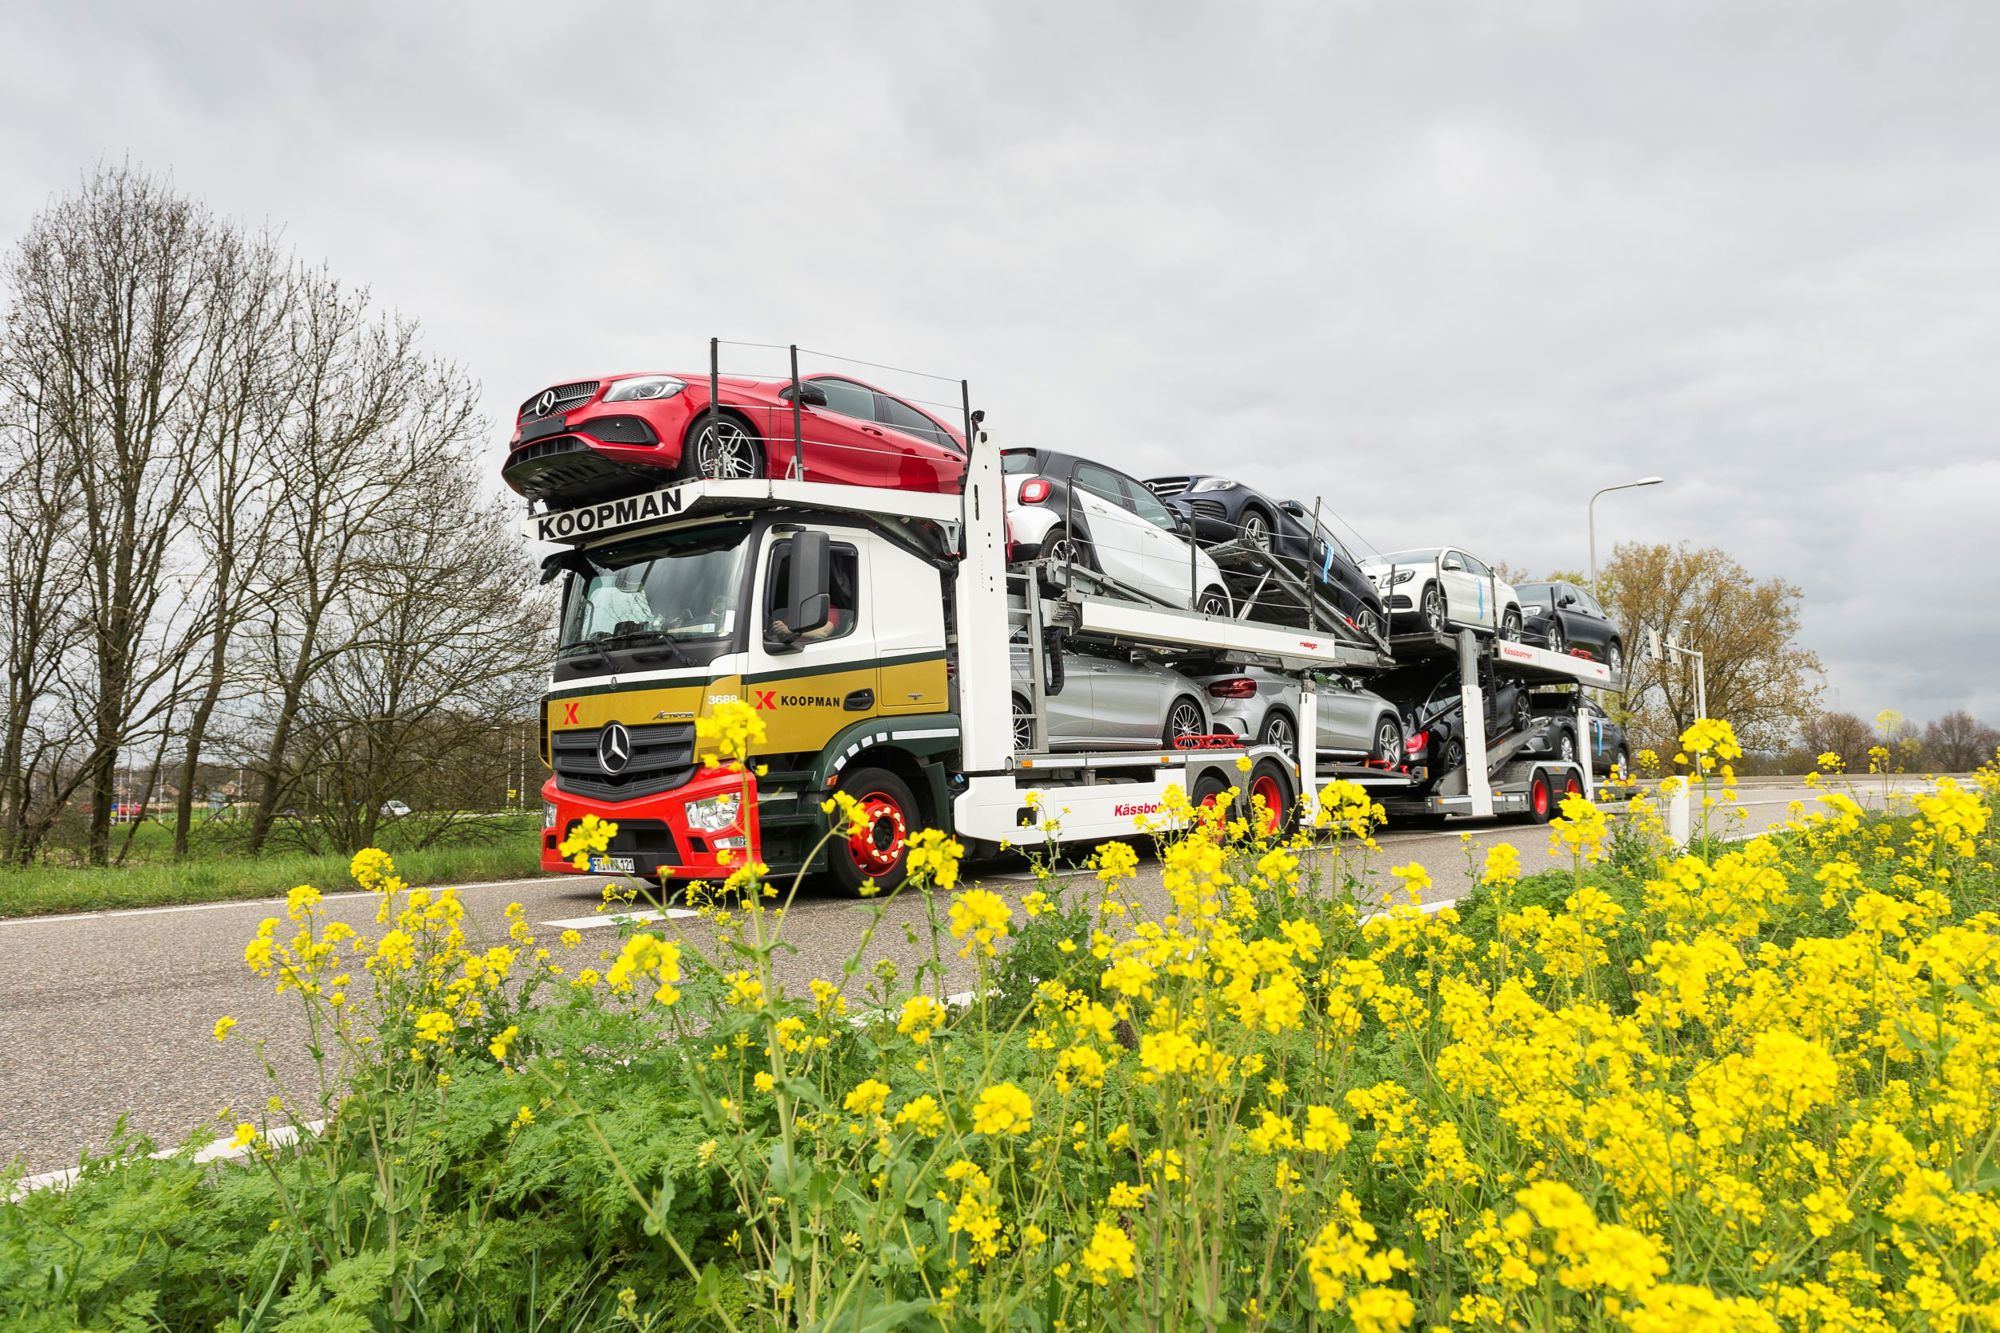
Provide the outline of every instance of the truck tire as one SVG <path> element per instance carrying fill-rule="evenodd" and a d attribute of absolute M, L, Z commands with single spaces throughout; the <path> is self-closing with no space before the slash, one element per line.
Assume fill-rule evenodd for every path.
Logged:
<path fill-rule="evenodd" d="M 1289 835 L 1297 819 L 1297 789 L 1291 767 L 1268 755 L 1253 766 L 1244 789 L 1242 813 L 1245 818 L 1256 818 L 1261 822 L 1252 831 L 1259 837 L 1281 838 Z M 1265 809 L 1260 813 L 1256 809 L 1260 798 Z"/>
<path fill-rule="evenodd" d="M 862 836 L 850 837 L 843 831 L 836 834 L 828 846 L 828 861 L 833 877 L 843 891 L 857 896 L 872 881 L 882 893 L 901 887 L 906 872 L 910 837 L 922 827 L 921 810 L 911 790 L 899 776 L 882 768 L 863 767 L 848 772 L 839 787 L 857 800 L 871 815 L 870 827 Z"/>
<path fill-rule="evenodd" d="M 1552 817 L 1555 799 L 1545 770 L 1536 770 L 1531 779 L 1526 821 L 1532 824 L 1547 824 Z"/>

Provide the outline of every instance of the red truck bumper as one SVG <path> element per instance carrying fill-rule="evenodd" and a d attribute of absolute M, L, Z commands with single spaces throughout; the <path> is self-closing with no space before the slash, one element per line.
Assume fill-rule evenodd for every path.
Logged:
<path fill-rule="evenodd" d="M 749 861 L 762 860 L 755 777 L 735 769 L 718 767 L 697 772 L 688 782 L 672 791 L 614 802 L 593 799 L 558 790 L 553 777 L 544 783 L 545 825 L 542 835 L 541 864 L 545 871 L 590 874 L 631 874 L 659 880 L 721 880 Z M 580 868 L 556 850 L 587 814 L 619 827 L 603 852 L 592 853 L 595 862 Z M 728 807 L 740 800 L 733 813 Z M 551 820 L 546 807 L 554 807 Z"/>

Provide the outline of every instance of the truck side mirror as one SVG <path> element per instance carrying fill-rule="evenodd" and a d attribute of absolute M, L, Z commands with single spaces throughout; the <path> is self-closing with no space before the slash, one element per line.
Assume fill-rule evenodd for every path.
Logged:
<path fill-rule="evenodd" d="M 782 622 L 784 629 L 768 623 L 764 639 L 768 649 L 783 650 L 793 649 L 799 636 L 826 626 L 831 616 L 829 537 L 824 531 L 801 530 L 790 537 L 788 578 L 782 593 L 783 601 L 772 608 L 772 622 Z"/>

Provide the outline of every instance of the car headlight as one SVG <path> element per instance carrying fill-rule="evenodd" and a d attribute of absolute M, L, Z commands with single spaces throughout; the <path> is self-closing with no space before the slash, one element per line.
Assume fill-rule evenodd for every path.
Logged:
<path fill-rule="evenodd" d="M 557 808 L 554 803 L 544 801 L 542 811 L 542 826 L 545 831 L 554 829 L 557 825 Z"/>
<path fill-rule="evenodd" d="M 1415 579 L 1417 571 L 1413 569 L 1398 569 L 1391 575 L 1390 582 L 1393 587 Z"/>
<path fill-rule="evenodd" d="M 1238 485 L 1233 479 L 1211 476 L 1205 476 L 1194 481 L 1184 493 L 1189 495 L 1234 488 Z"/>
<path fill-rule="evenodd" d="M 1547 608 L 1536 606 L 1530 606 L 1524 609 L 1524 615 L 1526 619 L 1540 619 L 1548 617 L 1550 613 Z"/>
<path fill-rule="evenodd" d="M 704 833 L 714 833 L 736 825 L 742 806 L 742 796 L 739 791 L 685 802 L 685 816 L 690 829 Z"/>
<path fill-rule="evenodd" d="M 602 398 L 606 402 L 665 399 L 677 395 L 687 387 L 684 381 L 674 377 L 661 375 L 635 377 L 615 382 Z"/>

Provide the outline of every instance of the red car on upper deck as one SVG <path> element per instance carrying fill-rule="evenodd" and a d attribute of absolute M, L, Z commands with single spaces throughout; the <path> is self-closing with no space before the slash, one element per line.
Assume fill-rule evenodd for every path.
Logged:
<path fill-rule="evenodd" d="M 799 380 L 721 376 L 715 411 L 711 411 L 709 375 L 646 373 L 559 384 L 543 390 L 522 403 L 502 476 L 522 496 L 560 508 L 691 478 L 730 479 L 776 477 L 936 492 L 958 491 L 966 465 L 963 433 L 901 399 L 846 376 L 812 375 Z"/>

